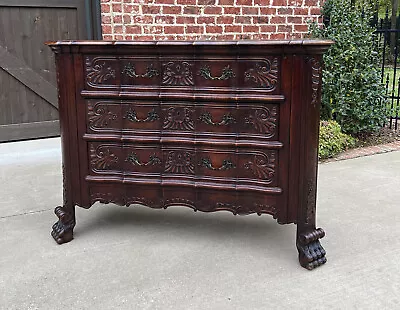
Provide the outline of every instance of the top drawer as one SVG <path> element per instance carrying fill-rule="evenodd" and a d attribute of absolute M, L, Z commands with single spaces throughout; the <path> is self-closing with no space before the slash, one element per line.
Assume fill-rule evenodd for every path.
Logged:
<path fill-rule="evenodd" d="M 122 57 L 108 56 L 85 56 L 85 89 L 92 90 L 132 90 L 139 88 L 150 88 L 154 91 L 154 87 L 169 88 L 238 88 L 262 90 L 268 93 L 275 94 L 280 94 L 280 57 L 276 56 L 261 58 L 248 57 L 228 58 L 189 58 L 164 57 L 148 56 L 126 56 Z"/>

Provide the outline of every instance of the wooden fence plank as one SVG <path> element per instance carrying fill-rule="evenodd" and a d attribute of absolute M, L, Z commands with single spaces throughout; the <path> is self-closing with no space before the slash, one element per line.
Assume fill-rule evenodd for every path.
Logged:
<path fill-rule="evenodd" d="M 52 105 L 58 109 L 58 101 L 57 88 L 31 69 L 31 68 L 19 59 L 8 52 L 4 47 L 0 45 L 0 67 L 18 80 Z"/>
<path fill-rule="evenodd" d="M 66 1 L 54 0 L 38 0 L 34 1 L 30 0 L 1 0 L 0 2 L 0 6 L 6 6 L 27 7 L 51 7 L 51 8 L 55 7 L 74 8 L 78 7 L 82 4 L 82 0 L 70 0 Z"/>
<path fill-rule="evenodd" d="M 29 123 L 25 123 L 4 125 L 0 125 L 0 142 L 22 140 L 45 137 L 58 136 L 60 133 L 59 122 L 57 119 L 52 121 L 46 121 Z"/>

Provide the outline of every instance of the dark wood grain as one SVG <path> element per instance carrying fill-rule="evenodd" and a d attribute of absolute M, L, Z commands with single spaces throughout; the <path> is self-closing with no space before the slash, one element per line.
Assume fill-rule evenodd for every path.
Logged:
<path fill-rule="evenodd" d="M 111 203 L 122 205 L 140 204 L 154 208 L 167 208 L 173 205 L 185 206 L 202 212 L 229 211 L 235 214 L 271 214 L 280 224 L 297 223 L 297 244 L 300 265 L 310 270 L 326 262 L 325 252 L 318 240 L 326 234 L 315 226 L 318 134 L 322 53 L 333 43 L 329 41 L 300 41 L 202 42 L 139 42 L 61 41 L 48 43 L 56 54 L 57 64 L 64 167 L 64 206 L 55 210 L 59 220 L 53 227 L 53 236 L 59 244 L 71 240 L 75 221 L 74 210 L 75 205 L 89 209 L 94 202 Z"/>

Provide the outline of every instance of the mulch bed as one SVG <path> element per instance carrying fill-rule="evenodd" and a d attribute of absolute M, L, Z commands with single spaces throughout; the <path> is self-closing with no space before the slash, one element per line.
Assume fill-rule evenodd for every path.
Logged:
<path fill-rule="evenodd" d="M 320 161 L 322 163 L 350 159 L 365 156 L 390 152 L 400 150 L 400 128 L 396 130 L 385 127 L 376 133 L 360 136 L 358 137 L 358 141 L 355 148 L 346 151 L 335 156 L 335 157 Z"/>

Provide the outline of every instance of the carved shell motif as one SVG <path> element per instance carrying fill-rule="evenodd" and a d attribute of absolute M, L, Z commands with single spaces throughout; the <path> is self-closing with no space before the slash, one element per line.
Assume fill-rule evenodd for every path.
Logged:
<path fill-rule="evenodd" d="M 264 154 L 258 154 L 254 155 L 253 160 L 246 163 L 244 166 L 245 169 L 250 170 L 253 175 L 259 179 L 261 179 L 267 183 L 272 183 L 275 175 L 275 153 L 271 153 L 267 154 L 263 153 Z"/>
<path fill-rule="evenodd" d="M 245 124 L 253 126 L 255 130 L 263 134 L 268 138 L 273 137 L 276 132 L 276 124 L 277 108 L 275 107 L 269 109 L 265 107 L 261 109 L 257 109 L 252 113 L 248 115 L 245 119 Z"/>
<path fill-rule="evenodd" d="M 194 130 L 194 121 L 192 115 L 194 110 L 184 107 L 172 107 L 163 110 L 166 111 L 166 116 L 163 123 L 163 129 L 180 130 Z"/>
<path fill-rule="evenodd" d="M 104 170 L 109 168 L 114 164 L 118 162 L 118 157 L 109 150 L 111 149 L 101 146 L 97 147 L 97 149 L 92 145 L 91 144 L 90 152 L 90 156 L 91 160 L 90 163 L 93 171 L 96 170 Z"/>
<path fill-rule="evenodd" d="M 278 58 L 273 58 L 272 62 L 268 59 L 266 59 L 262 62 L 256 63 L 255 67 L 250 69 L 245 72 L 245 82 L 250 82 L 269 91 L 275 90 L 277 86 L 278 76 Z"/>
<path fill-rule="evenodd" d="M 107 127 L 109 123 L 117 118 L 117 115 L 113 113 L 109 110 L 105 104 L 98 103 L 94 105 L 90 102 L 88 105 L 88 116 L 89 126 L 92 128 L 102 128 Z"/>
<path fill-rule="evenodd" d="M 195 166 L 193 162 L 193 153 L 185 151 L 172 151 L 168 153 L 168 156 L 165 165 L 165 172 L 175 173 L 194 174 L 195 170 Z"/>
<path fill-rule="evenodd" d="M 102 84 L 108 80 L 109 80 L 116 77 L 116 72 L 112 67 L 108 65 L 104 59 L 93 59 L 91 62 L 89 57 L 87 57 L 86 60 L 86 70 L 87 74 L 86 77 L 88 85 L 93 86 L 95 86 L 99 84 Z"/>
<path fill-rule="evenodd" d="M 185 61 L 181 62 L 173 62 L 163 63 L 163 69 L 162 84 L 170 86 L 190 86 L 194 85 L 194 81 L 193 77 L 192 68 L 191 70 L 192 65 Z"/>

